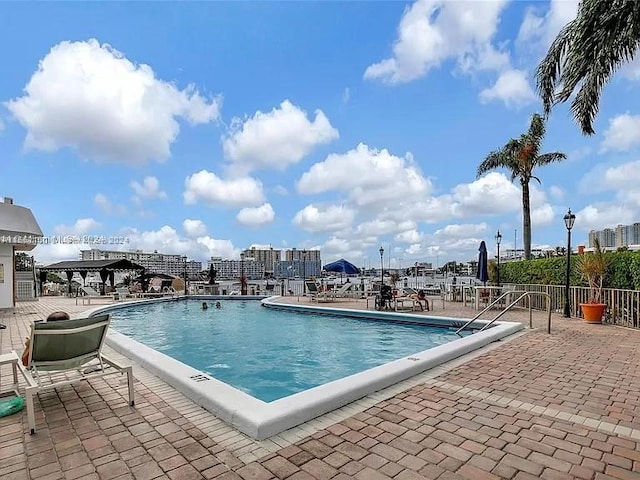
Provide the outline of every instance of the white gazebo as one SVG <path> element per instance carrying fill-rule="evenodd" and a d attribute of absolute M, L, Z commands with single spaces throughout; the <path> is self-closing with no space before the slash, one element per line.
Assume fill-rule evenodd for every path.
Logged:
<path fill-rule="evenodd" d="M 0 310 L 14 307 L 16 296 L 15 251 L 30 251 L 38 244 L 43 234 L 31 210 L 13 203 L 13 199 L 5 197 L 3 202 L 0 202 Z"/>

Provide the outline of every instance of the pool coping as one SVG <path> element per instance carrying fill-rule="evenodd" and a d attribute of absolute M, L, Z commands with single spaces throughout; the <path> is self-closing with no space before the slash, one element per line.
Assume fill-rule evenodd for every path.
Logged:
<path fill-rule="evenodd" d="M 118 332 L 111 330 L 105 342 L 116 351 L 133 360 L 236 429 L 258 440 L 265 439 L 350 403 L 385 388 L 513 334 L 524 328 L 520 322 L 496 322 L 492 328 L 346 377 L 268 403 L 255 398 L 213 377 L 142 344 Z M 409 314 L 378 312 L 322 307 L 281 304 L 272 302 L 276 297 L 270 297 L 262 300 L 263 306 L 326 313 L 335 313 L 379 319 L 400 318 L 407 321 L 420 319 L 423 324 L 425 318 Z M 90 316 L 124 307 L 129 307 L 131 303 L 97 307 L 89 311 Z M 454 320 L 446 317 L 429 317 L 430 323 L 450 323 Z M 150 299 L 140 303 L 156 303 L 160 301 L 175 301 L 175 299 Z M 484 325 L 486 321 L 477 320 L 473 325 Z"/>

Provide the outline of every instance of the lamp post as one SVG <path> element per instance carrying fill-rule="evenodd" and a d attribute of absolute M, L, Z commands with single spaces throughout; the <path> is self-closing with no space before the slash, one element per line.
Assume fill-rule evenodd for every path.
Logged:
<path fill-rule="evenodd" d="M 564 217 L 564 220 L 567 231 L 567 250 L 566 273 L 565 295 L 564 310 L 563 315 L 566 319 L 571 317 L 570 297 L 570 266 L 571 244 L 571 230 L 574 224 L 576 216 L 569 209 L 567 213 Z"/>
<path fill-rule="evenodd" d="M 384 264 L 383 260 L 384 248 L 381 246 L 379 250 L 381 262 L 381 286 L 384 285 Z"/>
<path fill-rule="evenodd" d="M 244 259 L 245 255 L 242 251 L 240 255 L 241 261 L 241 274 L 240 278 L 241 286 L 241 295 L 246 295 L 247 293 L 246 280 L 244 274 Z"/>
<path fill-rule="evenodd" d="M 184 274 L 185 292 L 185 296 L 186 296 L 188 291 L 187 278 L 187 257 L 186 255 L 182 257 L 183 263 L 184 261 Z"/>
<path fill-rule="evenodd" d="M 502 238 L 502 234 L 501 236 L 499 229 L 496 234 L 495 238 L 497 246 L 497 285 L 500 286 L 500 246 Z"/>
<path fill-rule="evenodd" d="M 303 265 L 302 263 L 303 269 L 303 295 L 306 296 L 306 289 L 307 291 L 306 284 L 306 250 L 302 250 L 303 261 Z"/>

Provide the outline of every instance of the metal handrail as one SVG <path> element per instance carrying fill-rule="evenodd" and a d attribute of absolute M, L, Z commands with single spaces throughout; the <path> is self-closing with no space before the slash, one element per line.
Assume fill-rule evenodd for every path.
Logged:
<path fill-rule="evenodd" d="M 547 332 L 551 334 L 551 296 L 544 292 L 522 292 L 520 296 L 488 323 L 483 326 L 479 331 L 482 331 L 489 327 L 524 298 L 527 297 L 528 301 L 529 319 L 529 328 L 533 329 L 531 298 L 531 294 L 540 295 L 546 297 L 548 319 L 547 326 Z M 502 299 L 514 293 L 513 291 L 509 291 L 503 293 L 474 317 L 457 330 L 454 332 L 459 335 L 461 331 L 470 325 Z"/>

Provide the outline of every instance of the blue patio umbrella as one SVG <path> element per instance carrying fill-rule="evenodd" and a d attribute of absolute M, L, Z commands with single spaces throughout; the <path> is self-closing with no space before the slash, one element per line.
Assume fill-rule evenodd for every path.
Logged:
<path fill-rule="evenodd" d="M 478 267 L 477 271 L 476 278 L 483 282 L 485 286 L 488 279 L 489 279 L 488 268 L 487 250 L 486 246 L 485 241 L 482 241 L 479 248 Z"/>
<path fill-rule="evenodd" d="M 330 272 L 337 272 L 345 274 L 356 274 L 360 273 L 360 269 L 351 263 L 344 259 L 341 259 L 334 262 L 328 264 L 323 267 L 324 270 Z"/>
<path fill-rule="evenodd" d="M 347 275 L 352 274 L 357 274 L 361 272 L 356 266 L 344 259 L 341 259 L 334 262 L 328 264 L 323 267 L 324 270 L 328 272 L 336 272 L 340 273 L 340 282 L 342 285 L 342 273 Z"/>

